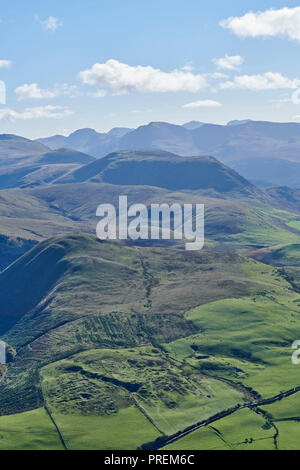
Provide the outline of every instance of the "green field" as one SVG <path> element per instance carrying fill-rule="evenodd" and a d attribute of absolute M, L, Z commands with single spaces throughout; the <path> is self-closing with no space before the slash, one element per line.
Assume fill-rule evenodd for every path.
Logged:
<path fill-rule="evenodd" d="M 55 428 L 44 408 L 40 408 L 35 410 L 14 415 L 2 416 L 0 418 L 0 450 L 63 450 L 63 447 Z"/>
<path fill-rule="evenodd" d="M 130 202 L 157 202 L 163 198 L 165 202 L 204 202 L 206 206 L 206 244 L 201 252 L 186 252 L 182 243 L 150 246 L 100 241 L 88 233 L 94 229 L 95 202 L 115 202 L 121 189 L 113 184 L 81 183 L 0 191 L 1 233 L 0 248 L 4 254 L 2 267 L 19 258 L 0 274 L 0 337 L 13 348 L 7 368 L 1 368 L 0 393 L 0 449 L 113 449 L 163 448 L 169 437 L 196 425 L 201 427 L 166 446 L 167 449 L 250 449 L 300 448 L 295 437 L 300 413 L 297 394 L 260 408 L 256 403 L 299 385 L 299 369 L 291 363 L 291 345 L 300 335 L 300 297 L 299 214 L 282 210 L 280 201 L 272 206 L 267 196 L 258 191 L 237 197 L 214 192 L 186 193 L 151 187 L 122 186 L 122 194 L 127 194 Z"/>
<path fill-rule="evenodd" d="M 269 405 L 265 405 L 263 408 L 266 412 L 270 413 L 275 420 L 295 418 L 300 420 L 300 405 L 299 394 L 295 394 L 282 400 Z"/>
<path fill-rule="evenodd" d="M 201 329 L 202 333 L 172 342 L 165 347 L 177 360 L 184 360 L 203 373 L 228 379 L 254 390 L 260 395 L 267 398 L 276 394 L 283 390 L 288 390 L 299 384 L 298 370 L 291 362 L 291 346 L 296 334 L 300 335 L 299 314 L 299 304 L 295 302 L 300 296 L 286 292 L 286 296 L 278 289 L 271 299 L 266 296 L 256 296 L 243 299 L 228 299 L 211 303 L 188 312 L 185 317 Z"/>
<path fill-rule="evenodd" d="M 166 450 L 259 450 L 275 450 L 274 438 L 275 430 L 267 425 L 265 419 L 261 416 L 247 409 L 243 409 L 204 428 L 202 428 L 165 447 Z"/>
<path fill-rule="evenodd" d="M 151 441 L 157 438 L 160 434 L 156 429 L 143 415 L 135 406 L 122 409 L 115 415 L 111 416 L 101 416 L 91 415 L 87 416 L 81 415 L 70 415 L 54 413 L 53 416 L 64 438 L 67 449 L 72 450 L 95 450 L 99 449 L 106 450 L 112 450 L 117 449 L 121 450 L 134 449 L 145 442 Z"/>
<path fill-rule="evenodd" d="M 140 348 L 129 350 L 92 350 L 75 356 L 71 359 L 49 365 L 41 370 L 43 394 L 53 414 L 62 413 L 66 415 L 75 414 L 91 415 L 96 414 L 104 416 L 109 422 L 109 415 L 116 420 L 119 413 L 125 409 L 132 409 L 133 403 L 142 411 L 161 434 L 172 434 L 221 411 L 225 407 L 231 407 L 237 404 L 239 400 L 243 400 L 243 394 L 239 391 L 216 379 L 205 377 L 193 370 L 186 369 L 179 364 L 170 360 L 162 351 L 151 348 Z"/>

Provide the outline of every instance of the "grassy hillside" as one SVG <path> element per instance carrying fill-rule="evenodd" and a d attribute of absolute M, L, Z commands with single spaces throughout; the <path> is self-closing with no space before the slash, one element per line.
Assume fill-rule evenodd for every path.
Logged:
<path fill-rule="evenodd" d="M 100 160 L 69 150 L 37 153 L 29 156 L 31 172 L 18 175 L 25 167 L 12 165 L 10 172 L 2 166 L 5 184 L 21 183 L 28 187 L 0 190 L 0 336 L 9 346 L 8 364 L 0 366 L 0 449 L 168 449 L 293 449 L 299 447 L 296 435 L 299 425 L 297 402 L 300 391 L 298 368 L 291 362 L 292 344 L 300 335 L 300 300 L 299 225 L 300 203 L 298 191 L 282 187 L 260 191 L 224 165 L 209 157 L 182 158 L 162 151 L 142 151 L 118 152 Z M 183 242 L 133 243 L 99 241 L 94 235 L 97 219 L 95 215 L 97 206 L 102 203 L 118 204 L 119 194 L 128 195 L 128 203 L 198 203 L 205 203 L 205 248 L 198 252 L 185 252 Z M 88 132 L 82 132 L 72 137 L 81 141 Z M 115 135 L 123 135 L 122 128 Z"/>
<path fill-rule="evenodd" d="M 254 249 L 274 247 L 283 243 L 297 244 L 299 240 L 299 202 L 295 201 L 289 213 L 285 209 L 285 200 L 262 194 L 251 194 L 251 197 L 242 197 L 232 194 L 223 196 L 213 190 L 192 192 L 170 191 L 162 188 L 147 186 L 122 186 L 103 183 L 87 183 L 79 183 L 39 186 L 33 188 L 2 190 L 0 194 L 0 233 L 4 238 L 26 240 L 31 244 L 55 235 L 71 232 L 94 233 L 97 222 L 96 209 L 100 203 L 111 203 L 118 207 L 120 193 L 128 196 L 128 204 L 143 203 L 149 207 L 152 203 L 181 203 L 205 204 L 205 227 L 206 247 L 214 247 L 219 250 L 229 249 L 245 253 Z M 14 254 L 13 245 L 9 245 L 10 253 L 6 260 L 2 259 L 1 267 L 5 267 L 21 254 L 17 246 Z M 24 248 L 32 245 L 23 243 Z M 185 248 L 179 243 L 178 248 Z M 165 242 L 159 245 L 166 246 Z"/>
<path fill-rule="evenodd" d="M 18 413 L 36 409 L 40 416 L 48 417 L 48 426 L 55 424 L 58 440 L 51 440 L 48 445 L 59 448 L 130 449 L 156 442 L 161 446 L 166 438 L 208 419 L 232 409 L 226 430 L 216 423 L 217 433 L 212 428 L 201 444 L 206 447 L 271 448 L 274 444 L 273 429 L 266 427 L 266 419 L 246 410 L 239 412 L 240 407 L 249 406 L 299 384 L 297 370 L 290 362 L 291 344 L 299 328 L 300 296 L 287 277 L 278 269 L 238 255 L 209 252 L 182 252 L 172 249 L 132 247 L 115 242 L 100 242 L 93 236 L 72 234 L 53 238 L 39 244 L 0 274 L 0 315 L 3 339 L 16 348 L 17 354 L 2 372 L 0 414 L 12 414 L 9 422 L 3 421 L 3 447 L 18 448 L 45 446 L 42 431 L 38 443 L 34 437 L 40 428 L 33 415 L 26 415 L 25 439 L 14 439 L 11 430 L 24 429 Z M 196 448 L 195 432 L 184 439 L 176 441 L 178 448 Z M 247 423 L 242 436 L 229 435 L 237 428 L 232 419 Z"/>
<path fill-rule="evenodd" d="M 243 277 L 243 265 L 245 260 L 235 255 L 204 252 L 194 253 L 160 249 L 145 249 L 126 246 L 122 243 L 101 241 L 92 236 L 74 235 L 53 238 L 39 244 L 0 274 L 1 324 L 2 333 L 27 314 L 32 320 L 30 335 L 34 335 L 33 323 L 41 332 L 44 320 L 47 330 L 50 321 L 59 324 L 62 317 L 74 320 L 83 315 L 103 313 L 116 311 L 141 313 L 150 311 L 154 313 L 174 314 L 217 298 L 222 298 L 230 292 L 239 295 L 244 295 L 257 285 L 257 279 L 250 280 Z M 231 281 L 231 289 L 222 286 L 223 280 Z M 40 277 L 40 273 L 47 264 L 47 276 Z M 205 281 L 211 285 L 210 290 L 204 285 Z M 74 289 L 76 289 L 76 300 L 74 303 Z M 187 294 L 181 299 L 183 290 Z M 22 342 L 26 338 L 22 333 Z"/>
<path fill-rule="evenodd" d="M 278 266 L 291 266 L 300 267 L 300 244 L 287 244 L 289 245 L 277 246 L 268 249 L 264 249 L 251 253 L 254 258 L 260 261 L 271 265 Z"/>
<path fill-rule="evenodd" d="M 237 192 L 247 194 L 255 193 L 257 189 L 232 170 L 211 157 L 187 157 L 183 158 L 167 152 L 148 150 L 140 151 L 126 151 L 113 153 L 102 159 L 88 165 L 59 180 L 59 182 L 78 182 L 89 181 L 96 182 L 100 181 L 120 185 L 141 185 L 156 186 L 172 190 L 187 189 L 191 190 L 202 189 L 210 189 L 220 193 Z"/>

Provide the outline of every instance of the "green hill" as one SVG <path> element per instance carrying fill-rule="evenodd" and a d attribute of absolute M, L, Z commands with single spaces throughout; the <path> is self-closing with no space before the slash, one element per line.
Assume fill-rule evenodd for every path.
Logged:
<path fill-rule="evenodd" d="M 4 416 L 0 420 L 3 437 L 0 448 L 23 447 L 13 430 L 17 427 L 27 435 L 27 446 L 35 447 L 34 432 L 41 426 L 41 439 L 47 439 L 44 435 L 46 423 L 43 407 L 59 429 L 64 448 L 132 449 L 167 435 L 171 435 L 241 403 L 250 404 L 260 395 L 266 396 L 297 383 L 294 366 L 289 368 L 285 362 L 295 330 L 299 325 L 298 314 L 300 297 L 288 280 L 277 269 L 237 255 L 205 251 L 187 252 L 170 249 L 131 247 L 118 242 L 101 242 L 93 236 L 71 234 L 46 240 L 33 248 L 0 274 L 0 318 L 2 339 L 16 349 L 16 356 L 11 358 L 0 383 L 0 415 L 12 414 L 9 420 Z M 36 415 L 24 414 L 24 423 L 32 422 L 32 436 L 20 421 L 22 415 L 13 414 L 37 409 Z M 271 380 L 264 383 L 264 377 L 277 376 L 274 385 Z"/>
<path fill-rule="evenodd" d="M 118 185 L 139 185 L 156 186 L 171 190 L 206 190 L 210 189 L 220 193 L 238 192 L 243 194 L 260 193 L 255 187 L 235 172 L 211 157 L 180 157 L 170 153 L 157 150 L 134 150 L 111 153 L 104 158 L 83 167 L 60 179 L 60 183 L 89 181 L 94 182 L 105 182 Z"/>
<path fill-rule="evenodd" d="M 289 244 L 287 245 L 259 250 L 253 253 L 252 252 L 252 257 L 262 262 L 275 266 L 293 266 L 300 267 L 300 244 Z"/>

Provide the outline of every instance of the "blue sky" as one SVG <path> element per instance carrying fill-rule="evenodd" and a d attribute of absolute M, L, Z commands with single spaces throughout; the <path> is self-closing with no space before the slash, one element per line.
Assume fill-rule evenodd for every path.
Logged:
<path fill-rule="evenodd" d="M 0 104 L 0 133 L 13 133 L 30 137 L 39 137 L 60 133 L 67 134 L 78 128 L 91 127 L 99 131 L 106 131 L 115 126 L 135 127 L 153 121 L 166 121 L 180 124 L 192 120 L 221 123 L 236 119 L 247 119 L 300 122 L 300 1 L 211 0 L 207 2 L 196 0 L 152 0 L 148 2 L 141 0 L 65 0 L 33 1 L 14 0 L 1 6 L 0 21 L 0 79 L 7 85 L 6 103 Z"/>

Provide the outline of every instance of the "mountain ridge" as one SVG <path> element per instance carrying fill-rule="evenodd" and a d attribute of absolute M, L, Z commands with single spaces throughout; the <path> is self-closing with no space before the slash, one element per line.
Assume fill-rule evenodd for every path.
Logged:
<path fill-rule="evenodd" d="M 67 137 L 57 136 L 36 140 L 54 148 L 58 145 L 76 149 L 87 153 L 97 158 L 101 158 L 112 151 L 145 147 L 169 151 L 184 156 L 191 154 L 210 154 L 225 162 L 255 157 L 274 158 L 281 158 L 293 161 L 300 161 L 299 151 L 300 147 L 300 124 L 293 122 L 282 123 L 263 121 L 253 121 L 248 119 L 239 121 L 231 121 L 225 125 L 193 122 L 180 125 L 163 122 L 152 122 L 132 130 L 126 128 L 125 135 L 117 134 L 117 137 L 111 133 L 99 133 L 90 129 L 76 131 Z M 81 134 L 83 139 L 77 140 Z M 88 139 L 88 134 L 93 136 Z"/>

